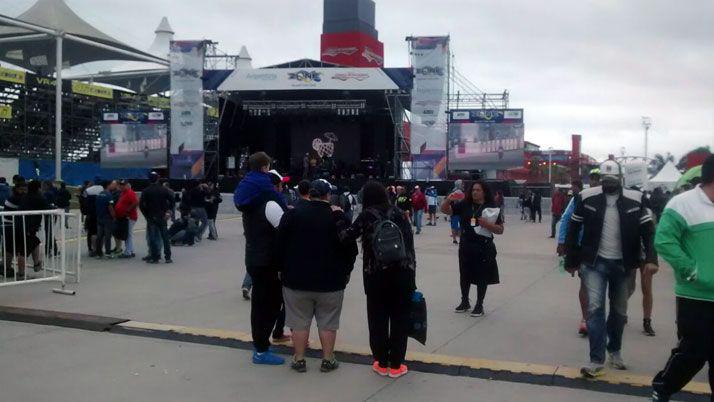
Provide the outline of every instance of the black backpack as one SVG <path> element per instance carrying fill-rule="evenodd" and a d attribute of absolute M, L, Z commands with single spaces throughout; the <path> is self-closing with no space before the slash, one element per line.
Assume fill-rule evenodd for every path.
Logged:
<path fill-rule="evenodd" d="M 402 232 L 399 226 L 394 221 L 388 218 L 395 212 L 391 208 L 386 217 L 381 214 L 377 211 L 371 209 L 368 211 L 378 219 L 374 226 L 374 231 L 372 241 L 372 246 L 374 253 L 376 262 L 381 266 L 385 268 L 402 262 L 408 259 L 407 253 Z"/>

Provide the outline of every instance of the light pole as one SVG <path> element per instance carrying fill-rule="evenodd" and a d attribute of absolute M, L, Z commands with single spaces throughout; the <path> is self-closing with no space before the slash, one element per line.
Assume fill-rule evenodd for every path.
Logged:
<path fill-rule="evenodd" d="M 548 180 L 549 184 L 552 184 L 552 153 L 553 149 L 554 148 L 550 147 L 548 149 Z"/>
<path fill-rule="evenodd" d="M 642 127 L 644 128 L 645 132 L 645 136 L 644 157 L 646 161 L 648 158 L 648 134 L 652 124 L 651 118 L 643 115 L 642 120 Z"/>

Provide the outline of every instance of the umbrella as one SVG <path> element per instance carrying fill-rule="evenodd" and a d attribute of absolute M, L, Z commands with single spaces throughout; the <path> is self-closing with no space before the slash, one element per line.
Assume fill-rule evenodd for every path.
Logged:
<path fill-rule="evenodd" d="M 677 183 L 676 188 L 680 188 L 696 178 L 701 177 L 702 173 L 702 166 L 700 165 L 690 169 L 685 173 L 684 173 Z"/>

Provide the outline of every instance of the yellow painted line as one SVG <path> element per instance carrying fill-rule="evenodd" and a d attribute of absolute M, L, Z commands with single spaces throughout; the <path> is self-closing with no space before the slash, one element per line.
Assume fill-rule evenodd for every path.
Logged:
<path fill-rule="evenodd" d="M 555 366 L 474 358 L 419 352 L 407 352 L 406 360 L 429 364 L 435 364 L 458 367 L 466 367 L 471 369 L 524 374 L 539 376 L 554 376 L 569 379 L 582 379 L 579 369 L 565 366 Z M 182 335 L 202 336 L 228 340 L 236 340 L 248 343 L 252 341 L 251 335 L 247 332 L 161 324 L 131 321 L 116 325 L 129 330 L 173 332 Z M 603 376 L 591 381 L 603 383 L 627 385 L 639 388 L 651 388 L 652 377 L 612 370 L 608 370 Z M 371 357 L 372 355 L 370 348 L 338 343 L 334 351 L 349 354 Z M 698 382 L 691 382 L 683 390 L 695 394 L 709 395 L 709 384 Z M 311 349 L 319 350 L 319 343 L 311 342 Z"/>

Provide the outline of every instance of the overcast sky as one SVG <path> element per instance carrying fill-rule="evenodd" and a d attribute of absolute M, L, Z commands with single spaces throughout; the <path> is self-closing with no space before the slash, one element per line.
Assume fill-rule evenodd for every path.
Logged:
<path fill-rule="evenodd" d="M 457 69 L 483 90 L 497 92 L 507 89 L 511 92 L 511 107 L 525 109 L 526 139 L 544 147 L 569 148 L 571 133 L 584 135 L 583 151 L 601 159 L 625 147 L 629 155 L 643 155 L 644 145 L 641 116 L 651 116 L 653 123 L 650 140 L 650 154 L 670 151 L 678 157 L 696 146 L 714 144 L 714 0 L 689 0 L 685 3 L 666 0 L 550 0 L 546 2 L 529 0 L 377 0 L 377 28 L 384 43 L 387 66 L 408 66 L 407 35 L 433 35 L 450 34 Z M 154 30 L 163 15 L 168 17 L 178 39 L 213 39 L 227 53 L 237 53 L 241 45 L 247 46 L 256 67 L 307 57 L 318 58 L 322 18 L 322 0 L 65 0 L 76 13 L 101 30 L 129 44 L 143 49 L 151 45 Z M 0 13 L 16 16 L 33 4 L 35 0 L 2 0 L 0 4 Z"/>

